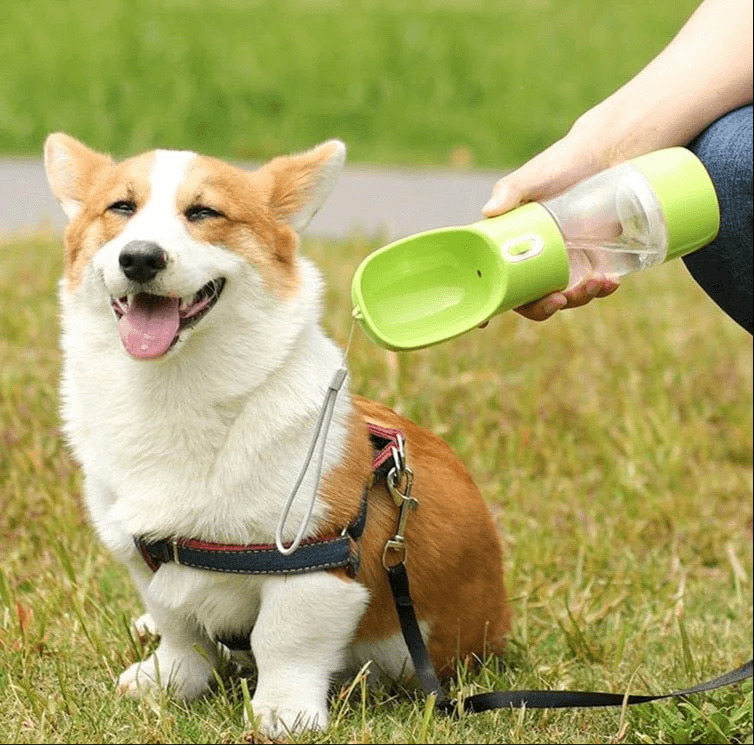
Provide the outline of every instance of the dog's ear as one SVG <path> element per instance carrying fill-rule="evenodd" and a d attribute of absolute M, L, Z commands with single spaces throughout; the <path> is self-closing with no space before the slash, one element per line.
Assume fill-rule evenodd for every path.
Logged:
<path fill-rule="evenodd" d="M 53 192 L 69 220 L 73 220 L 81 210 L 85 193 L 92 181 L 96 172 L 102 168 L 111 165 L 112 161 L 108 156 L 95 152 L 77 140 L 63 133 L 55 133 L 48 136 L 44 146 L 44 163 L 48 181 Z"/>
<path fill-rule="evenodd" d="M 330 140 L 304 153 L 276 158 L 262 168 L 266 175 L 272 178 L 272 184 L 270 192 L 270 207 L 278 219 L 288 224 L 297 232 L 301 232 L 324 203 L 332 191 L 342 170 L 346 153 L 346 146 L 340 140 Z"/>

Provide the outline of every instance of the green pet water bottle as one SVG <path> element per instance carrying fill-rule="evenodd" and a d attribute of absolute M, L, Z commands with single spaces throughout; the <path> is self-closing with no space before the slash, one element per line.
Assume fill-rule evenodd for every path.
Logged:
<path fill-rule="evenodd" d="M 400 351 L 426 347 L 454 337 L 478 327 L 494 315 L 568 288 L 589 273 L 620 277 L 695 251 L 713 241 L 719 229 L 719 207 L 712 181 L 700 160 L 686 148 L 676 147 L 650 153 L 594 175 L 549 201 L 527 204 L 508 213 L 465 226 L 433 230 L 399 240 L 372 253 L 359 266 L 352 281 L 353 314 L 373 341 L 386 348 Z"/>

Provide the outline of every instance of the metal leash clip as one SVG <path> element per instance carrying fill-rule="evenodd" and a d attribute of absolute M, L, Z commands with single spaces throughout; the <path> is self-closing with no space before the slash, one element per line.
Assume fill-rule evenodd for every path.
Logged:
<path fill-rule="evenodd" d="M 403 437 L 398 434 L 398 448 L 392 448 L 393 459 L 395 464 L 387 474 L 386 483 L 389 492 L 399 509 L 398 523 L 395 535 L 386 542 L 383 552 L 382 562 L 385 569 L 407 562 L 408 546 L 405 539 L 405 529 L 409 513 L 417 508 L 419 504 L 418 500 L 410 495 L 413 482 L 413 471 L 406 463 Z M 391 563 L 387 562 L 389 552 L 397 552 L 398 560 Z"/>

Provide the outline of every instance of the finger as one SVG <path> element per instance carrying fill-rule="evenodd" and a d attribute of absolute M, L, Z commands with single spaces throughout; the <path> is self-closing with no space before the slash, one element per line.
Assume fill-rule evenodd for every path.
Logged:
<path fill-rule="evenodd" d="M 620 283 L 619 279 L 615 278 L 605 278 L 599 291 L 595 297 L 603 298 L 608 296 L 615 292 L 620 287 Z"/>
<path fill-rule="evenodd" d="M 596 297 L 606 297 L 614 292 L 620 286 L 620 282 L 615 278 L 610 278 L 603 276 L 587 278 L 586 279 L 563 293 L 567 301 L 566 308 L 580 307 L 588 303 Z"/>
<path fill-rule="evenodd" d="M 518 195 L 505 178 L 498 181 L 493 188 L 493 194 L 482 209 L 482 214 L 487 217 L 493 217 L 503 213 L 512 209 L 520 204 L 520 199 Z"/>
<path fill-rule="evenodd" d="M 599 276 L 587 279 L 574 287 L 562 293 L 553 293 L 539 300 L 521 306 L 515 309 L 520 315 L 537 322 L 546 320 L 560 310 L 584 306 L 596 297 L 606 297 L 616 291 L 620 286 L 620 281 L 614 277 Z"/>
<path fill-rule="evenodd" d="M 482 209 L 482 213 L 487 217 L 493 217 L 510 210 L 526 202 L 535 200 L 549 192 L 553 173 L 559 173 L 558 169 L 550 162 L 552 147 L 539 154 L 523 165 L 498 181 L 493 188 L 492 196 Z"/>
<path fill-rule="evenodd" d="M 595 298 L 601 287 L 601 283 L 597 280 L 592 278 L 581 283 L 571 288 L 563 293 L 568 301 L 565 307 L 570 308 L 580 307 L 586 304 Z"/>
<path fill-rule="evenodd" d="M 559 310 L 567 307 L 568 301 L 566 297 L 563 293 L 553 293 L 541 299 L 515 308 L 516 312 L 530 320 L 541 321 L 547 320 Z"/>

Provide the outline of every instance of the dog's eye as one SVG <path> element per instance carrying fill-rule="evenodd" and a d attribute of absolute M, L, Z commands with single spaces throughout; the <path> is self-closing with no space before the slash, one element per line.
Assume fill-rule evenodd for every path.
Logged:
<path fill-rule="evenodd" d="M 203 205 L 193 205 L 186 210 L 184 214 L 186 218 L 189 222 L 198 222 L 206 219 L 224 217 L 223 213 L 210 207 Z"/>
<path fill-rule="evenodd" d="M 119 200 L 108 206 L 107 211 L 116 213 L 117 214 L 128 217 L 132 215 L 136 212 L 136 205 L 133 201 L 127 200 Z"/>

